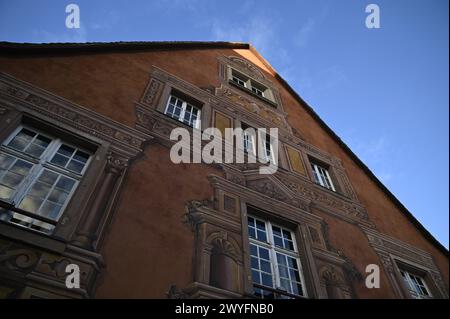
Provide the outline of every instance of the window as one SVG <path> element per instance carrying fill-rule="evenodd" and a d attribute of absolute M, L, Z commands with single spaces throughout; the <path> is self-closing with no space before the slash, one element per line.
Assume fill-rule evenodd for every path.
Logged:
<path fill-rule="evenodd" d="M 243 148 L 245 152 L 254 155 L 256 155 L 256 133 L 255 129 L 245 124 L 242 124 L 243 134 L 242 136 L 243 140 Z"/>
<path fill-rule="evenodd" d="M 193 105 L 174 95 L 170 95 L 168 102 L 166 107 L 165 114 L 175 119 L 192 127 L 196 128 L 200 128 L 200 108 Z"/>
<path fill-rule="evenodd" d="M 6 202 L 19 209 L 35 215 L 37 219 L 0 208 L 0 219 L 8 221 L 25 227 L 44 232 L 49 233 L 54 229 L 54 225 L 38 220 L 39 216 L 54 221 L 58 220 L 76 188 L 78 183 L 87 167 L 91 156 L 90 153 L 66 143 L 58 138 L 54 138 L 28 127 L 21 126 L 10 136 L 0 148 L 0 201 Z"/>
<path fill-rule="evenodd" d="M 291 298 L 296 296 L 305 297 L 306 293 L 303 282 L 302 270 L 294 235 L 291 231 L 267 221 L 262 220 L 252 216 L 248 216 L 248 229 L 250 245 L 250 253 L 252 277 L 254 288 L 254 295 L 260 298 Z"/>
<path fill-rule="evenodd" d="M 430 291 L 426 285 L 425 280 L 421 277 L 410 272 L 404 270 L 400 270 L 405 285 L 408 290 L 413 298 L 417 299 L 432 298 Z"/>
<path fill-rule="evenodd" d="M 238 76 L 234 74 L 233 73 L 232 80 L 232 81 L 244 87 L 248 87 L 247 86 L 246 80 L 243 80 Z"/>
<path fill-rule="evenodd" d="M 273 151 L 273 147 L 270 141 L 270 135 L 266 133 L 266 137 L 264 141 L 263 142 L 264 158 L 266 161 L 270 161 L 273 163 L 275 163 L 274 153 Z"/>
<path fill-rule="evenodd" d="M 255 96 L 261 98 L 273 106 L 276 106 L 273 95 L 270 89 L 256 81 L 240 73 L 233 69 L 230 70 L 231 74 L 229 78 L 232 84 L 234 84 Z"/>
<path fill-rule="evenodd" d="M 336 191 L 333 183 L 329 173 L 327 169 L 317 163 L 311 162 L 311 165 L 314 178 L 315 182 L 316 183 L 330 190 L 335 191 Z"/>

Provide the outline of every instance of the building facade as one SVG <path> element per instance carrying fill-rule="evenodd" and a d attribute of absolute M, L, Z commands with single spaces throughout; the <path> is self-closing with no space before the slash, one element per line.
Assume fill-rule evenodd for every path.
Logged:
<path fill-rule="evenodd" d="M 163 43 L 142 42 L 136 43 L 71 44 L 0 44 L 0 298 L 448 298 L 448 251 L 434 239 L 412 215 L 254 49 L 249 44 L 193 42 Z M 247 160 L 243 163 L 174 163 L 169 156 L 175 142 L 169 135 L 177 127 L 185 128 L 193 136 L 212 126 L 224 134 L 226 128 L 278 128 L 278 144 L 248 131 L 234 140 Z M 249 162 L 260 146 L 269 159 L 277 152 L 277 171 L 273 174 L 260 174 L 261 164 Z M 366 283 L 367 265 L 378 265 L 380 270 L 380 288 L 367 288 Z M 69 288 L 66 281 L 72 264 L 79 270 L 80 287 Z M 226 147 L 227 141 L 221 139 L 219 145 Z M 199 155 L 195 148 L 189 156 Z"/>

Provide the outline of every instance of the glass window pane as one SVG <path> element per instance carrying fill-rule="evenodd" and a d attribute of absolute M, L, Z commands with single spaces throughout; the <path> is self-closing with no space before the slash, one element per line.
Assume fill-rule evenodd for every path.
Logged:
<path fill-rule="evenodd" d="M 61 145 L 57 152 L 58 153 L 68 157 L 71 157 L 75 149 L 69 146 L 62 144 L 64 145 Z"/>
<path fill-rule="evenodd" d="M 261 260 L 261 270 L 265 272 L 270 273 L 272 272 L 271 269 L 270 263 L 266 261 Z"/>
<path fill-rule="evenodd" d="M 17 149 L 15 150 L 23 151 L 28 144 L 28 143 L 26 140 L 16 137 L 7 145 L 10 146 L 12 148 Z"/>
<path fill-rule="evenodd" d="M 257 233 L 258 240 L 265 242 L 267 241 L 266 234 L 265 232 L 258 230 Z"/>
<path fill-rule="evenodd" d="M 8 169 L 11 165 L 14 160 L 14 157 L 4 154 L 0 154 L 0 169 Z"/>
<path fill-rule="evenodd" d="M 262 284 L 261 283 L 260 276 L 260 273 L 258 271 L 252 270 L 252 279 L 254 283 Z"/>
<path fill-rule="evenodd" d="M 35 182 L 30 191 L 29 194 L 34 196 L 35 197 L 45 198 L 49 192 L 51 188 L 48 184 L 43 183 L 39 182 Z"/>
<path fill-rule="evenodd" d="M 68 193 L 71 191 L 75 183 L 75 181 L 64 176 L 61 176 L 61 177 L 57 183 L 56 186 L 56 188 L 66 191 Z"/>
<path fill-rule="evenodd" d="M 45 150 L 45 148 L 43 147 L 32 143 L 28 148 L 26 148 L 25 152 L 30 155 L 34 157 L 39 158 Z"/>
<path fill-rule="evenodd" d="M 48 202 L 48 201 L 43 204 L 41 209 L 40 210 L 40 215 L 56 220 L 57 219 L 62 206 L 51 202 Z"/>
<path fill-rule="evenodd" d="M 286 267 L 279 265 L 279 267 L 278 268 L 280 277 L 284 278 L 288 278 L 289 280 L 288 269 Z"/>
<path fill-rule="evenodd" d="M 78 161 L 84 163 L 86 163 L 88 159 L 90 156 L 90 155 L 81 151 L 77 151 L 73 158 Z"/>
<path fill-rule="evenodd" d="M 251 244 L 250 247 L 250 251 L 252 256 L 256 256 L 258 255 L 257 252 L 257 246 Z"/>
<path fill-rule="evenodd" d="M 250 225 L 254 227 L 255 227 L 254 223 L 254 219 L 252 217 L 248 217 L 248 223 L 249 227 Z"/>
<path fill-rule="evenodd" d="M 52 140 L 44 136 L 39 134 L 36 138 L 34 142 L 33 143 L 45 148 L 50 144 L 51 141 Z"/>
<path fill-rule="evenodd" d="M 84 164 L 77 161 L 71 160 L 67 167 L 67 169 L 68 169 L 78 173 L 80 174 L 84 167 Z"/>
<path fill-rule="evenodd" d="M 27 175 L 33 165 L 32 164 L 21 160 L 17 160 L 11 168 L 10 170 L 13 172 L 15 172 L 22 175 Z"/>
<path fill-rule="evenodd" d="M 290 281 L 287 279 L 280 279 L 280 283 L 281 289 L 287 291 L 287 292 L 291 292 Z"/>
<path fill-rule="evenodd" d="M 256 220 L 256 227 L 261 230 L 265 231 L 265 223 L 262 222 L 258 220 Z"/>
<path fill-rule="evenodd" d="M 9 187 L 14 188 L 20 184 L 24 177 L 21 175 L 16 173 L 10 172 L 6 172 L 6 173 L 1 180 L 1 183 Z"/>
<path fill-rule="evenodd" d="M 272 230 L 274 235 L 281 237 L 282 236 L 281 233 L 281 229 L 279 228 L 280 227 L 272 226 Z"/>
<path fill-rule="evenodd" d="M 249 230 L 249 237 L 252 238 L 256 239 L 255 229 L 253 227 L 249 227 L 248 232 Z"/>
<path fill-rule="evenodd" d="M 301 284 L 299 283 L 292 283 L 293 289 L 292 293 L 298 295 L 302 296 L 304 295 L 303 290 L 303 288 Z"/>
<path fill-rule="evenodd" d="M 287 265 L 286 260 L 286 256 L 278 253 L 276 254 L 277 256 L 277 260 L 278 264 L 285 266 Z"/>
<path fill-rule="evenodd" d="M 289 240 L 284 240 L 284 248 L 291 250 L 294 250 L 293 242 Z"/>
<path fill-rule="evenodd" d="M 260 258 L 267 260 L 270 260 L 269 255 L 269 251 L 267 249 L 260 247 L 259 248 L 259 254 Z"/>
<path fill-rule="evenodd" d="M 19 208 L 20 208 L 27 211 L 35 213 L 37 212 L 43 200 L 40 198 L 33 197 L 29 196 L 26 196 L 21 202 L 19 206 Z"/>
<path fill-rule="evenodd" d="M 291 257 L 287 257 L 288 259 L 288 263 L 290 268 L 297 269 L 298 269 L 297 262 L 297 260 L 296 259 Z"/>
<path fill-rule="evenodd" d="M 51 159 L 51 163 L 53 163 L 60 166 L 65 167 L 69 159 L 68 157 L 60 155 L 61 154 L 57 154 L 59 153 L 55 154 L 53 158 Z"/>
<path fill-rule="evenodd" d="M 49 200 L 55 203 L 63 204 L 68 196 L 68 193 L 61 191 L 57 189 L 54 189 L 48 198 L 48 200 Z"/>
<path fill-rule="evenodd" d="M 273 286 L 272 277 L 272 276 L 267 274 L 261 273 L 262 285 L 268 286 L 271 287 Z"/>
<path fill-rule="evenodd" d="M 289 271 L 291 280 L 295 281 L 300 282 L 300 278 L 299 273 L 297 270 L 291 269 Z"/>
<path fill-rule="evenodd" d="M 258 260 L 256 257 L 251 257 L 251 268 L 255 269 L 259 269 Z"/>
<path fill-rule="evenodd" d="M 274 238 L 274 244 L 279 247 L 283 248 L 284 246 L 283 247 L 283 242 L 281 238 L 277 236 L 273 236 Z"/>
<path fill-rule="evenodd" d="M 39 181 L 41 181 L 50 185 L 53 185 L 55 182 L 58 176 L 58 174 L 52 172 L 46 169 L 40 174 Z"/>
<path fill-rule="evenodd" d="M 0 186 L 0 198 L 5 199 L 10 199 L 12 197 L 14 190 L 8 187 L 1 185 Z"/>
<path fill-rule="evenodd" d="M 290 232 L 283 229 L 283 237 L 287 239 L 292 240 L 291 235 L 291 233 Z"/>

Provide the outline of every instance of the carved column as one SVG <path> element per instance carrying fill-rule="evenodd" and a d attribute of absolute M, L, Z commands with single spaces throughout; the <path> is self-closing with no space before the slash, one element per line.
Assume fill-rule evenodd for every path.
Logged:
<path fill-rule="evenodd" d="M 107 163 L 104 172 L 104 177 L 97 187 L 92 197 L 92 202 L 83 217 L 78 228 L 77 235 L 72 244 L 87 248 L 92 248 L 92 244 L 96 237 L 95 238 L 96 231 L 103 216 L 105 210 L 110 200 L 112 193 L 116 186 L 118 180 L 127 166 L 127 160 L 117 157 L 117 155 L 110 153 L 107 158 Z"/>

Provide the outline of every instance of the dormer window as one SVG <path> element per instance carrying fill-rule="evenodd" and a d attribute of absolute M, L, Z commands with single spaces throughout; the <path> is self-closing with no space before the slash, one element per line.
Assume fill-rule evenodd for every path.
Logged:
<path fill-rule="evenodd" d="M 229 82 L 239 88 L 244 90 L 249 93 L 253 96 L 263 100 L 264 101 L 274 107 L 276 107 L 274 96 L 271 90 L 267 87 L 255 80 L 231 68 L 230 67 L 229 76 Z"/>
<path fill-rule="evenodd" d="M 244 87 L 247 87 L 246 81 L 244 80 L 243 80 L 236 75 L 233 75 L 232 77 L 232 81 L 233 81 L 238 84 Z"/>

